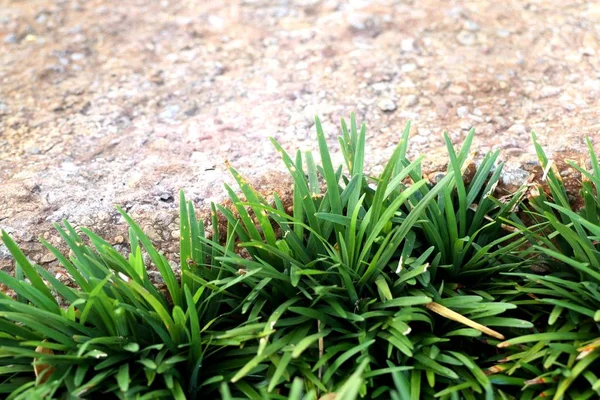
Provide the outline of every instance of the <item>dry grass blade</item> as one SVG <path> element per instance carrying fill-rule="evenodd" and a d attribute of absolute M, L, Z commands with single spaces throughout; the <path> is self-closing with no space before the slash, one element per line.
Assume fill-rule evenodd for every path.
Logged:
<path fill-rule="evenodd" d="M 600 349 L 600 339 L 597 339 L 590 343 L 577 349 L 580 353 L 577 357 L 576 359 L 579 360 L 583 358 L 589 354 L 599 349 Z"/>
<path fill-rule="evenodd" d="M 323 337 L 320 337 L 318 341 L 319 351 L 319 358 L 322 358 L 324 354 L 324 341 Z M 318 329 L 319 333 L 321 333 L 322 327 L 321 321 L 319 319 L 318 324 Z M 318 373 L 319 380 L 320 379 L 322 379 L 322 367 L 320 367 Z"/>
<path fill-rule="evenodd" d="M 337 398 L 337 394 L 335 393 L 328 393 L 319 398 L 319 400 L 336 400 Z"/>
<path fill-rule="evenodd" d="M 452 310 L 446 307 L 435 302 L 430 302 L 432 303 L 425 304 L 425 307 L 434 312 L 444 317 L 463 324 L 477 330 L 490 336 L 496 338 L 500 340 L 504 340 L 504 336 L 498 332 L 476 322 L 471 320 Z"/>
<path fill-rule="evenodd" d="M 38 384 L 42 384 L 48 380 L 54 371 L 55 369 L 51 364 L 38 363 L 39 359 L 35 358 L 33 365 L 36 379 L 39 379 Z M 54 354 L 53 350 L 42 346 L 39 346 L 34 350 L 38 353 L 46 354 L 50 354 L 50 355 Z"/>

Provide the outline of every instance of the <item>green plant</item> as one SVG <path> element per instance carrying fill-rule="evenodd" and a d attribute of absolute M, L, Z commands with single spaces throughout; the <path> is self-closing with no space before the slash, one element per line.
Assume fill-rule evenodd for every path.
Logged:
<path fill-rule="evenodd" d="M 431 273 L 434 280 L 439 267 L 441 275 L 450 279 L 459 280 L 466 285 L 474 281 L 482 281 L 503 270 L 511 270 L 521 265 L 523 258 L 514 256 L 512 250 L 521 247 L 526 239 L 519 237 L 520 233 L 507 231 L 502 219 L 510 218 L 521 201 L 523 188 L 502 200 L 494 198 L 494 191 L 500 179 L 503 163 L 497 163 L 499 151 L 485 155 L 468 183 L 463 178 L 463 174 L 472 164 L 468 159 L 469 151 L 475 132 L 471 130 L 467 135 L 461 149 L 456 151 L 447 134 L 443 134 L 450 160 L 446 176 L 440 182 L 441 189 L 435 196 L 435 201 L 429 202 L 423 212 L 422 221 L 416 231 L 418 236 L 417 243 L 413 251 L 422 252 L 430 246 L 434 248 Z M 410 211 L 421 206 L 423 199 L 439 186 L 426 186 L 411 195 L 406 207 Z M 409 161 L 405 158 L 409 127 L 407 126 L 402 139 L 404 146 L 399 165 L 409 165 Z M 416 179 L 421 172 L 417 170 L 410 173 L 412 179 Z M 455 179 L 448 179 L 451 175 Z"/>
<path fill-rule="evenodd" d="M 74 255 L 69 260 L 48 243 L 44 243 L 70 275 L 77 288 L 67 287 L 42 267 L 32 265 L 7 234 L 3 232 L 2 239 L 15 258 L 15 277 L 0 271 L 0 281 L 16 293 L 16 299 L 1 294 L 0 305 L 0 392 L 11 395 L 7 398 L 60 397 L 78 398 L 103 393 L 112 393 L 121 398 L 194 398 L 201 391 L 218 390 L 218 381 L 229 373 L 227 369 L 212 370 L 213 359 L 226 360 L 225 345 L 213 340 L 216 334 L 240 325 L 239 321 L 233 322 L 226 317 L 239 307 L 238 285 L 252 275 L 242 276 L 233 271 L 206 268 L 216 255 L 199 240 L 204 237 L 203 225 L 197 222 L 192 205 L 181 196 L 181 277 L 180 281 L 164 256 L 157 251 L 146 236 L 127 214 L 120 212 L 130 225 L 131 254 L 125 258 L 105 241 L 87 229 L 81 229 L 91 244 L 86 246 L 83 238 L 66 222 L 56 228 Z M 158 290 L 150 281 L 143 255 L 145 251 L 164 280 L 165 292 Z M 203 270 L 202 276 L 195 274 L 199 269 Z M 238 337 L 238 344 L 246 340 Z M 188 262 L 191 255 L 195 263 Z"/>
<path fill-rule="evenodd" d="M 544 267 L 545 274 L 523 273 L 510 274 L 523 279 L 522 283 L 515 288 L 514 295 L 528 295 L 528 299 L 516 302 L 524 308 L 528 308 L 537 326 L 535 334 L 514 338 L 501 345 L 506 346 L 521 345 L 506 361 L 514 363 L 508 371 L 526 370 L 530 376 L 525 383 L 538 393 L 558 399 L 567 398 L 595 398 L 600 396 L 600 381 L 598 377 L 600 369 L 600 254 L 599 250 L 600 226 L 599 216 L 600 204 L 600 166 L 590 141 L 588 145 L 592 172 L 572 162 L 568 163 L 582 175 L 582 191 L 583 207 L 579 210 L 574 210 L 560 175 L 546 155 L 533 133 L 533 140 L 547 184 L 548 193 L 541 187 L 536 189 L 537 195 L 531 198 L 527 215 L 533 222 L 527 226 L 519 218 L 513 218 L 514 223 L 540 254 L 535 261 Z"/>
<path fill-rule="evenodd" d="M 216 260 L 256 273 L 246 282 L 255 293 L 245 307 L 267 322 L 258 352 L 233 378 L 233 383 L 261 366 L 265 367 L 269 393 L 296 377 L 302 377 L 307 388 L 324 393 L 339 391 L 358 364 L 364 368 L 364 380 L 357 393 L 374 398 L 390 395 L 416 399 L 425 396 L 451 397 L 459 394 L 472 399 L 472 393 L 485 393 L 491 399 L 494 394 L 491 382 L 476 364 L 481 353 L 495 354 L 494 341 L 480 341 L 481 332 L 500 338 L 504 336 L 484 325 L 521 330 L 534 326 L 527 321 L 499 316 L 515 305 L 497 301 L 481 287 L 463 288 L 455 281 L 446 281 L 435 273 L 442 259 L 459 263 L 451 266 L 447 277 L 459 277 L 465 264 L 490 274 L 517 267 L 519 263 L 499 265 L 498 260 L 511 255 L 497 251 L 501 243 L 514 235 L 502 233 L 498 217 L 510 214 L 515 202 L 504 205 L 489 198 L 500 171 L 488 176 L 497 154 L 487 156 L 467 191 L 462 185 L 461 167 L 465 160 L 474 133 L 470 132 L 458 155 L 447 138 L 452 165 L 451 171 L 435 186 L 421 178 L 421 158 L 409 163 L 406 157 L 408 129 L 379 178 L 373 180 L 364 173 L 365 125 L 359 129 L 353 116 L 349 130 L 343 121 L 340 143 L 347 170 L 333 165 L 319 119 L 315 121 L 322 165 L 315 165 L 311 153 L 297 153 L 294 160 L 274 141 L 294 181 L 293 214 L 288 216 L 276 195 L 273 206 L 256 192 L 237 171 L 231 169 L 245 197 L 244 202 L 228 187 L 239 218 L 223 207 L 219 208 L 227 218 L 241 248 L 248 250 L 248 259 L 232 254 Z M 459 224 L 462 232 L 440 237 L 439 232 L 455 231 L 457 221 L 449 218 L 456 202 L 465 215 Z M 475 212 L 467 209 L 476 198 L 480 206 Z M 466 349 L 470 346 L 478 349 L 475 355 Z"/>

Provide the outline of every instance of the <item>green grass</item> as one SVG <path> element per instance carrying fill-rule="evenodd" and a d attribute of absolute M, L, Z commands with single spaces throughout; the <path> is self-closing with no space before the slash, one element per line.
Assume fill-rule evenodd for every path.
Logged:
<path fill-rule="evenodd" d="M 106 395 L 121 398 L 317 399 L 328 393 L 337 393 L 337 399 L 530 399 L 544 397 L 572 399 L 597 398 L 600 392 L 597 376 L 600 372 L 600 220 L 600 167 L 590 144 L 591 171 L 573 164 L 583 177 L 583 210 L 572 210 L 563 183 L 533 136 L 549 190 L 532 198 L 524 196 L 526 187 L 507 199 L 493 197 L 502 169 L 497 152 L 485 155 L 470 183 L 462 179 L 474 133 L 470 131 L 459 149 L 445 136 L 449 156 L 448 173 L 435 185 L 422 177 L 422 158 L 408 159 L 409 125 L 380 176 L 369 176 L 365 170 L 366 127 L 352 117 L 349 126 L 343 121 L 339 142 L 345 165 L 333 165 L 321 123 L 316 120 L 320 165 L 310 153 L 289 154 L 273 140 L 293 181 L 293 208 L 289 214 L 277 194 L 271 203 L 232 168 L 239 190 L 225 186 L 234 206 L 213 205 L 212 235 L 196 217 L 193 206 L 180 194 L 180 276 L 176 273 L 131 218 L 122 212 L 130 228 L 130 252 L 125 257 L 87 229 L 75 230 L 66 222 L 57 228 L 73 254 L 68 259 L 46 242 L 77 286 L 68 288 L 39 266 L 32 265 L 5 232 L 2 239 L 15 259 L 15 276 L 0 272 L 0 281 L 16 293 L 15 299 L 2 294 L 0 301 L 0 391 L 8 398 L 86 398 Z M 166 282 L 164 292 L 151 285 L 146 269 L 153 265 Z M 219 219 L 226 221 L 226 232 L 218 232 Z M 152 262 L 144 264 L 144 253 Z"/>

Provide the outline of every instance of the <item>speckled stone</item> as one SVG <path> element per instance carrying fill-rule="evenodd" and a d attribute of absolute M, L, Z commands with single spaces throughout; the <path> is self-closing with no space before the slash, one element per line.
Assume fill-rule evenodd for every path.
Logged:
<path fill-rule="evenodd" d="M 115 204 L 131 214 L 172 261 L 177 261 L 177 235 L 178 191 L 183 188 L 204 218 L 211 202 L 224 200 L 223 182 L 231 184 L 226 159 L 264 192 L 290 193 L 283 165 L 267 138 L 274 137 L 289 151 L 314 149 L 314 115 L 319 114 L 329 142 L 336 148 L 339 120 L 353 112 L 368 125 L 368 169 L 378 172 L 389 157 L 408 118 L 412 120 L 410 155 L 425 154 L 425 174 L 442 170 L 446 161 L 443 129 L 459 144 L 472 126 L 478 133 L 474 142 L 475 154 L 498 149 L 507 164 L 503 181 L 513 184 L 539 175 L 530 138 L 531 128 L 560 168 L 562 158 L 580 159 L 585 148 L 584 137 L 591 137 L 597 149 L 600 141 L 600 44 L 600 12 L 595 2 L 549 0 L 531 4 L 516 0 L 464 2 L 459 0 L 383 1 L 226 1 L 162 2 L 148 0 L 112 2 L 109 8 L 100 0 L 83 1 L 77 8 L 67 1 L 40 0 L 35 2 L 1 2 L 0 18 L 0 228 L 7 230 L 33 260 L 46 263 L 48 254 L 35 238 L 41 236 L 64 252 L 65 248 L 51 225 L 66 218 L 77 227 L 86 225 L 125 251 L 128 233 Z M 0 245 L 0 269 L 13 265 L 5 249 Z M 55 260 L 43 265 L 54 269 Z"/>

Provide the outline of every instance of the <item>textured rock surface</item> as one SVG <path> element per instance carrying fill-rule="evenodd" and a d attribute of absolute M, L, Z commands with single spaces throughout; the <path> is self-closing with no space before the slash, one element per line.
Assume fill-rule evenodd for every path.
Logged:
<path fill-rule="evenodd" d="M 12 233 L 31 258 L 52 268 L 53 259 L 37 244 L 37 235 L 58 244 L 51 224 L 64 218 L 76 225 L 88 225 L 118 246 L 127 234 L 114 204 L 126 207 L 167 254 L 177 245 L 177 190 L 182 187 L 201 210 L 223 195 L 222 182 L 229 180 L 224 163 L 225 158 L 266 190 L 287 188 L 277 173 L 282 167 L 267 138 L 274 135 L 288 150 L 313 147 L 313 115 L 319 114 L 334 145 L 340 119 L 353 111 L 368 124 L 369 164 L 376 170 L 391 152 L 407 119 L 414 120 L 411 151 L 425 153 L 429 172 L 439 170 L 445 152 L 440 134 L 443 128 L 459 143 L 469 128 L 477 128 L 476 150 L 500 149 L 509 169 L 504 179 L 509 186 L 524 181 L 535 164 L 528 131 L 534 129 L 552 157 L 578 158 L 586 135 L 600 141 L 600 4 L 596 2 L 547 0 L 529 1 L 334 1 L 330 0 L 156 1 L 145 0 L 117 1 L 26 1 L 0 0 L 0 227 Z M 10 268 L 5 248 L 0 248 L 0 267 Z"/>

